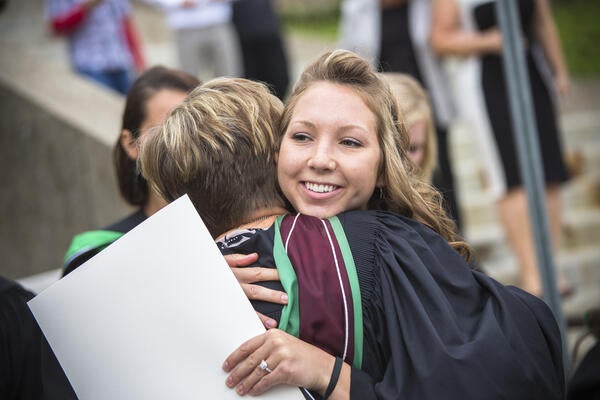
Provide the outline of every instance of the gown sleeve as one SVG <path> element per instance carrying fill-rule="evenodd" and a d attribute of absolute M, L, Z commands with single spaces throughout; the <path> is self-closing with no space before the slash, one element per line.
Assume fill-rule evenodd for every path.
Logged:
<path fill-rule="evenodd" d="M 42 391 L 39 362 L 40 356 L 40 348 L 39 344 L 41 335 L 40 330 L 34 318 L 26 304 L 34 295 L 16 283 L 0 276 L 0 399 L 39 399 Z"/>
<path fill-rule="evenodd" d="M 351 399 L 510 399 L 563 399 L 565 390 L 560 333 L 550 309 L 539 299 L 515 287 L 506 287 L 483 274 L 470 269 L 459 254 L 448 245 L 445 240 L 426 227 L 412 220 L 379 211 L 377 215 L 373 252 L 374 274 L 373 293 L 363 300 L 365 339 L 365 361 L 362 370 L 353 369 L 351 379 Z"/>

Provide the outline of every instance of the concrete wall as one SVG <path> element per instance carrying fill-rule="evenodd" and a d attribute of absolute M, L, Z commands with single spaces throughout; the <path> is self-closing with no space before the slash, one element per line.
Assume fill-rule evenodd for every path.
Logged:
<path fill-rule="evenodd" d="M 111 158 L 111 148 L 118 135 L 124 98 L 75 75 L 63 66 L 52 63 L 38 54 L 27 52 L 0 39 L 0 256 L 0 275 L 17 278 L 60 267 L 63 256 L 74 233 L 104 226 L 130 211 L 118 196 Z"/>

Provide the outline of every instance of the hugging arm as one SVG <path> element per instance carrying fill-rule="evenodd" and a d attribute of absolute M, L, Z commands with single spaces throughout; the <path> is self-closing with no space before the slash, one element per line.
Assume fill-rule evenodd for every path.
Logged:
<path fill-rule="evenodd" d="M 224 256 L 228 264 L 249 300 L 259 300 L 272 303 L 281 304 L 287 304 L 288 297 L 285 292 L 270 289 L 257 284 L 258 282 L 279 281 L 279 276 L 277 270 L 273 268 L 253 267 L 248 267 L 258 261 L 258 254 L 252 253 L 247 255 L 241 254 L 232 254 Z M 277 327 L 277 321 L 258 312 L 257 313 L 266 329 Z"/>
<path fill-rule="evenodd" d="M 226 383 L 228 387 L 233 388 L 241 395 L 249 394 L 258 395 L 279 384 L 284 384 L 306 388 L 322 395 L 328 390 L 336 361 L 335 357 L 316 347 L 278 329 L 272 329 L 249 340 L 236 349 L 224 362 L 223 369 L 229 373 Z M 335 386 L 331 385 L 332 390 L 328 398 L 332 400 L 350 399 L 350 376 L 351 366 L 342 362 Z M 260 368 L 261 360 L 265 361 L 271 372 L 264 370 Z"/>

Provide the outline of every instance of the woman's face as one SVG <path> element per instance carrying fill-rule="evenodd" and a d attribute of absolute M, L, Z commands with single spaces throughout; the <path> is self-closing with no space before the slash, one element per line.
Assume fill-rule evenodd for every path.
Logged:
<path fill-rule="evenodd" d="M 425 153 L 426 137 L 426 125 L 425 121 L 420 120 L 412 124 L 408 130 L 409 135 L 410 139 L 410 145 L 408 155 L 409 157 L 415 165 L 420 166 L 422 165 Z"/>
<path fill-rule="evenodd" d="M 149 129 L 162 123 L 166 118 L 169 112 L 179 105 L 186 97 L 186 93 L 182 91 L 173 89 L 161 89 L 148 99 L 146 103 L 146 117 L 142 122 L 140 128 L 140 136 Z"/>
<path fill-rule="evenodd" d="M 326 82 L 318 82 L 311 85 L 298 100 L 283 138 L 278 155 L 278 181 L 284 194 L 298 212 L 322 218 L 327 218 L 348 210 L 365 209 L 370 198 L 378 183 L 381 154 L 376 131 L 376 118 L 363 101 L 351 88 L 343 85 Z"/>
<path fill-rule="evenodd" d="M 130 130 L 123 130 L 120 137 L 120 145 L 124 151 L 131 160 L 137 160 L 138 156 L 138 144 L 137 140 L 147 132 L 152 127 L 162 124 L 171 110 L 178 106 L 186 97 L 186 93 L 180 90 L 166 89 L 161 89 L 152 95 L 145 103 L 145 109 L 146 115 L 139 128 L 139 134 L 135 137 Z"/>

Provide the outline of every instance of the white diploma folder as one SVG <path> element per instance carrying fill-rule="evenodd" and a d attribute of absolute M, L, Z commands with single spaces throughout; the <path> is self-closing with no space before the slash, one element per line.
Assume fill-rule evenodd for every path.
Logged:
<path fill-rule="evenodd" d="M 35 317 L 80 400 L 189 399 L 240 399 L 236 392 L 225 385 L 227 374 L 220 368 L 226 357 L 243 342 L 263 332 L 264 328 L 188 197 L 183 196 L 158 212 L 70 274 L 45 290 L 28 303 Z M 304 399 L 298 387 L 280 386 L 259 397 L 265 399 Z"/>

